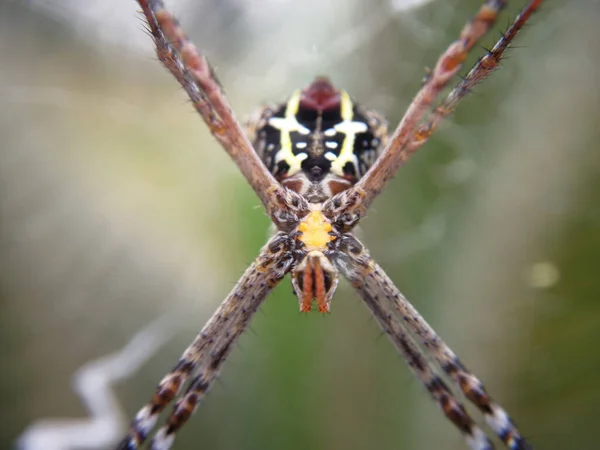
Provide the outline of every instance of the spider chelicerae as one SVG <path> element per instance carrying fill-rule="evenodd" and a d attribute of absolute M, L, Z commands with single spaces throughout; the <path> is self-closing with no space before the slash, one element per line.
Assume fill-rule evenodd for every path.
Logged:
<path fill-rule="evenodd" d="M 155 43 L 158 57 L 180 83 L 214 136 L 237 165 L 260 199 L 275 228 L 274 234 L 174 367 L 160 382 L 152 399 L 137 414 L 119 449 L 138 449 L 155 428 L 159 414 L 177 397 L 183 386 L 187 386 L 164 425 L 153 436 L 149 447 L 156 450 L 170 449 L 178 431 L 190 417 L 216 378 L 231 349 L 271 290 L 289 273 L 302 312 L 316 311 L 327 313 L 341 273 L 354 287 L 386 334 L 445 415 L 461 432 L 470 448 L 480 450 L 493 448 L 490 439 L 472 418 L 439 373 L 443 374 L 484 417 L 492 430 L 507 447 L 514 450 L 531 448 L 505 410 L 491 398 L 478 378 L 472 374 L 401 293 L 352 232 L 371 204 L 405 160 L 426 142 L 441 121 L 454 111 L 460 100 L 495 70 L 509 45 L 542 1 L 530 0 L 497 42 L 434 109 L 432 105 L 458 73 L 468 53 L 494 24 L 506 1 L 487 0 L 440 57 L 427 76 L 395 131 L 388 137 L 386 120 L 376 112 L 355 102 L 346 91 L 336 88 L 326 77 L 318 77 L 303 89 L 295 91 L 285 103 L 268 106 L 257 111 L 248 122 L 246 133 L 235 117 L 211 66 L 190 41 L 160 0 L 138 0 Z"/>

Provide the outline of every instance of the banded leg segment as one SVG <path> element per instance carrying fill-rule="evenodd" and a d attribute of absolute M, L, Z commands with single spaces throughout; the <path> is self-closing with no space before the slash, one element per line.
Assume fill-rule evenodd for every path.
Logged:
<path fill-rule="evenodd" d="M 436 375 L 412 337 L 406 334 L 402 324 L 388 306 L 383 304 L 374 293 L 360 287 L 360 283 L 351 280 L 380 326 L 388 336 L 396 348 L 407 362 L 416 376 L 426 388 L 445 415 L 459 430 L 465 437 L 469 447 L 474 450 L 490 450 L 494 447 L 483 431 L 472 419 L 464 407 L 455 397 L 442 378 Z"/>
<path fill-rule="evenodd" d="M 419 341 L 426 353 L 432 357 L 438 365 L 460 389 L 469 401 L 479 409 L 494 432 L 510 450 L 525 450 L 531 448 L 522 436 L 505 410 L 490 397 L 481 381 L 464 366 L 456 355 L 431 327 L 397 288 L 360 242 L 347 233 L 341 239 L 338 247 L 340 254 L 336 256 L 336 264 L 341 272 L 350 280 L 363 299 L 372 298 L 374 302 L 387 304 L 403 323 L 405 329 Z"/>
<path fill-rule="evenodd" d="M 251 318 L 263 301 L 253 297 L 251 302 L 232 321 L 229 332 L 213 347 L 206 363 L 200 369 L 198 375 L 193 378 L 185 394 L 177 402 L 165 425 L 160 428 L 152 440 L 150 450 L 166 450 L 171 448 L 177 432 L 190 418 L 218 375 L 223 365 L 233 348 L 235 343 L 247 327 Z"/>
<path fill-rule="evenodd" d="M 166 428 L 152 447 L 158 449 L 169 448 L 175 433 L 192 414 L 196 406 L 211 385 L 234 344 L 270 291 L 288 272 L 293 262 L 290 237 L 283 233 L 277 233 L 263 248 L 257 258 L 250 266 L 189 347 L 185 350 L 178 363 L 160 382 L 151 401 L 138 412 L 126 437 L 118 447 L 119 450 L 134 450 L 140 447 L 153 429 L 159 415 L 176 396 L 185 382 L 197 368 L 201 368 L 199 375 L 193 380 L 187 394 L 178 402 Z"/>
<path fill-rule="evenodd" d="M 502 0 L 486 0 L 474 18 L 467 23 L 463 28 L 458 39 L 452 43 L 439 58 L 434 68 L 427 77 L 422 87 L 413 99 L 406 112 L 391 138 L 387 147 L 373 165 L 354 187 L 338 195 L 347 196 L 360 195 L 360 210 L 363 214 L 371 203 L 410 155 L 405 150 L 407 144 L 411 141 L 416 130 L 424 115 L 429 109 L 433 103 L 461 68 L 470 50 L 496 22 L 500 10 L 508 3 Z"/>
<path fill-rule="evenodd" d="M 482 81 L 493 71 L 507 46 L 512 42 L 518 32 L 540 5 L 543 0 L 530 0 L 515 20 L 507 32 L 486 57 L 482 58 L 464 82 L 457 87 L 447 107 L 442 105 L 432 113 L 426 124 L 419 126 L 427 111 L 461 68 L 469 52 L 487 31 L 496 23 L 499 12 L 507 2 L 503 0 L 486 0 L 475 16 L 462 30 L 458 40 L 454 41 L 439 58 L 434 68 L 411 103 L 382 154 L 355 186 L 335 196 L 324 205 L 324 212 L 335 223 L 347 230 L 351 229 L 365 214 L 370 204 L 401 166 L 430 136 L 439 122 L 454 110 L 458 102 L 473 86 Z M 435 122 L 430 127 L 429 122 Z"/>
<path fill-rule="evenodd" d="M 214 137 L 222 146 L 237 165 L 268 211 L 272 191 L 282 189 L 261 161 L 237 119 L 206 57 L 200 53 L 184 32 L 175 17 L 166 10 L 162 0 L 138 0 L 155 43 L 158 58 L 180 83 L 190 98 L 195 108 L 205 121 Z"/>
<path fill-rule="evenodd" d="M 451 91 L 443 102 L 431 112 L 425 123 L 420 125 L 414 135 L 412 141 L 408 143 L 404 151 L 409 155 L 419 149 L 429 138 L 444 119 L 454 112 L 460 100 L 468 95 L 474 87 L 482 82 L 492 74 L 499 66 L 505 52 L 533 13 L 538 9 L 543 0 L 531 0 L 522 10 L 507 30 L 491 49 L 482 57 L 478 61 L 456 87 Z"/>

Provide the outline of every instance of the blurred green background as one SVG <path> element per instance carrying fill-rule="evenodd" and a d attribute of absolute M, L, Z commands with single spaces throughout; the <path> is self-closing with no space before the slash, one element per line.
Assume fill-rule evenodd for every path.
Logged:
<path fill-rule="evenodd" d="M 26 428 L 39 419 L 82 419 L 89 414 L 73 390 L 72 376 L 82 365 L 122 348 L 134 334 L 158 317 L 175 317 L 174 337 L 137 371 L 116 386 L 122 430 L 238 278 L 267 237 L 268 221 L 253 193 L 195 115 L 180 89 L 155 58 L 133 1 L 0 1 L 0 336 L 3 369 L 0 373 L 0 448 L 11 448 Z M 454 116 L 396 177 L 363 223 L 363 241 L 408 297 L 511 414 L 537 449 L 596 449 L 600 407 L 600 282 L 596 265 L 600 251 L 600 84 L 600 6 L 597 1 L 548 2 L 519 38 L 498 72 L 461 105 Z M 197 414 L 178 437 L 176 449 L 464 449 L 463 440 L 438 411 L 346 283 L 340 286 L 329 316 L 301 315 L 287 279 L 265 303 Z M 212 61 L 240 118 L 263 102 L 278 101 L 319 74 L 326 74 L 360 101 L 385 113 L 393 124 L 400 119 L 425 71 L 476 10 L 479 1 L 435 1 L 409 8 L 400 0 L 307 2 L 222 0 L 178 1 L 167 2 Z M 523 2 L 512 3 L 484 44 L 490 47 Z M 58 449 L 48 441 L 38 448 Z"/>

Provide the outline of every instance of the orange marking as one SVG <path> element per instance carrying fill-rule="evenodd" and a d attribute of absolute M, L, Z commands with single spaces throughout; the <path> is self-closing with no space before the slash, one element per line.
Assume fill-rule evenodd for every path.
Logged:
<path fill-rule="evenodd" d="M 301 312 L 311 312 L 313 300 L 316 300 L 319 312 L 324 313 L 329 313 L 329 308 L 327 301 L 327 293 L 325 283 L 325 274 L 320 261 L 319 257 L 313 257 L 309 256 L 306 260 L 304 269 L 301 271 L 303 277 L 300 308 Z"/>
<path fill-rule="evenodd" d="M 314 249 L 325 250 L 328 243 L 335 239 L 335 237 L 328 234 L 333 229 L 331 224 L 320 211 L 311 211 L 299 225 L 297 230 L 303 234 L 298 239 L 305 244 L 308 249 L 310 250 Z"/>
<path fill-rule="evenodd" d="M 313 270 L 309 260 L 307 263 L 305 270 L 303 272 L 303 286 L 301 312 L 309 312 L 311 311 L 313 296 Z"/>
<path fill-rule="evenodd" d="M 491 24 L 495 22 L 498 14 L 497 13 L 497 9 L 495 8 L 491 8 L 487 5 L 483 5 L 480 10 L 476 16 L 476 20 L 481 21 L 483 21 L 489 24 Z"/>
<path fill-rule="evenodd" d="M 318 311 L 324 313 L 329 312 L 326 302 L 326 297 L 324 276 L 323 269 L 321 268 L 319 259 L 315 257 L 314 262 L 314 281 L 315 287 L 314 292 L 318 307 Z"/>
<path fill-rule="evenodd" d="M 347 189 L 351 187 L 354 179 L 351 175 L 345 175 L 346 179 L 333 179 L 328 182 L 328 186 L 333 196 L 334 195 Z"/>
<path fill-rule="evenodd" d="M 155 393 L 151 401 L 153 413 L 159 411 L 157 412 L 161 412 L 164 408 L 167 405 L 174 399 L 178 389 L 170 389 L 169 387 L 160 389 L 157 393 Z"/>
<path fill-rule="evenodd" d="M 173 38 L 176 32 L 176 27 L 173 22 L 173 18 L 170 13 L 163 8 L 155 13 L 156 20 L 160 28 L 165 36 L 170 40 L 174 40 Z"/>
<path fill-rule="evenodd" d="M 449 53 L 449 55 L 443 60 L 442 67 L 445 72 L 457 70 L 460 65 L 464 62 L 467 57 L 467 52 L 463 49 L 457 50 L 453 53 Z"/>

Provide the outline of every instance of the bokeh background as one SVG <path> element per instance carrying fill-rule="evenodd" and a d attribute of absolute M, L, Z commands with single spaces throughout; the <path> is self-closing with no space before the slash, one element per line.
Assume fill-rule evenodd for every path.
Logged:
<path fill-rule="evenodd" d="M 216 145 L 170 75 L 157 63 L 133 1 L 1 0 L 0 5 L 0 370 L 0 448 L 13 448 L 19 438 L 23 449 L 108 448 L 211 314 L 267 238 L 268 221 L 257 200 L 224 152 Z M 455 115 L 395 178 L 362 225 L 363 240 L 402 290 L 511 414 L 537 449 L 596 449 L 600 417 L 600 283 L 598 267 L 600 252 L 600 51 L 599 2 L 550 0 L 518 39 L 499 72 L 462 103 Z M 463 440 L 438 411 L 348 286 L 341 285 L 328 316 L 301 314 L 286 280 L 266 302 L 200 409 L 178 438 L 177 449 L 463 449 Z M 475 0 L 432 1 L 366 0 L 315 1 L 171 0 L 167 3 L 212 61 L 240 118 L 262 103 L 281 99 L 319 74 L 326 74 L 364 103 L 377 108 L 397 123 L 425 73 L 479 5 Z M 149 359 L 138 368 L 127 360 L 114 387 L 115 399 L 96 389 L 94 410 L 100 421 L 85 423 L 90 412 L 75 391 L 83 367 L 92 371 L 91 388 L 102 387 L 102 357 L 120 351 L 139 330 L 145 333 L 124 356 Z M 490 47 L 523 2 L 514 2 L 484 44 Z"/>

